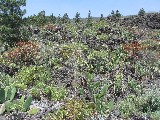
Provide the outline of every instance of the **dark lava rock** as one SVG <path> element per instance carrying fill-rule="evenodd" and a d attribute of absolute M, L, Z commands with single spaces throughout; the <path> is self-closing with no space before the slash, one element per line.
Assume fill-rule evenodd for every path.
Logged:
<path fill-rule="evenodd" d="M 17 71 L 18 73 L 18 68 L 12 68 L 5 65 L 2 65 L 1 63 L 0 68 L 0 72 L 7 74 L 11 76 L 13 76 Z"/>

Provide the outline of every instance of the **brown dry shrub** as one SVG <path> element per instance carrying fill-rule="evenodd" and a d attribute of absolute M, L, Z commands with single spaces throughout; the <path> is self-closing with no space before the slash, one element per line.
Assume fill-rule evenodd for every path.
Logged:
<path fill-rule="evenodd" d="M 7 53 L 5 54 L 7 63 L 19 63 L 28 64 L 33 60 L 35 59 L 38 54 L 38 51 L 39 47 L 36 43 L 28 41 L 29 42 L 22 42 L 24 41 L 20 42 L 17 43 L 15 48 L 13 48 L 13 50 L 5 52 Z"/>

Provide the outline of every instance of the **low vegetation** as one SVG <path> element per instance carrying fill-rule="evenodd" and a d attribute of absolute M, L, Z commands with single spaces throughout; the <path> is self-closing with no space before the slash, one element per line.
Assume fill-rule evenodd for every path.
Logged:
<path fill-rule="evenodd" d="M 11 119 L 25 119 L 29 120 L 34 119 L 59 120 L 72 120 L 121 119 L 137 119 L 160 120 L 160 94 L 159 90 L 160 70 L 160 40 L 160 35 L 159 24 L 156 20 L 160 17 L 160 13 L 146 14 L 143 8 L 139 11 L 138 15 L 126 17 L 122 16 L 118 10 L 116 12 L 112 11 L 111 15 L 106 18 L 101 17 L 96 19 L 91 16 L 91 11 L 89 11 L 88 18 L 84 19 L 80 18 L 80 14 L 78 12 L 73 20 L 69 19 L 67 12 L 63 17 L 45 16 L 45 11 L 41 11 L 38 15 L 26 18 L 22 18 L 19 14 L 23 16 L 24 11 L 20 11 L 19 7 L 25 5 L 25 1 L 18 2 L 17 0 L 12 0 L 7 2 L 0 0 L 1 11 L 0 16 L 3 21 L 0 21 L 0 104 L 0 118 Z M 11 17 L 14 21 L 18 19 L 17 26 L 8 25 L 3 22 Z M 12 17 L 12 12 L 7 12 L 8 17 L 5 16 L 6 11 L 10 11 L 11 9 L 8 4 L 20 12 L 14 12 L 17 16 Z M 143 21 L 143 23 L 134 24 L 135 20 Z M 19 29 L 18 33 L 14 32 L 14 29 Z"/>

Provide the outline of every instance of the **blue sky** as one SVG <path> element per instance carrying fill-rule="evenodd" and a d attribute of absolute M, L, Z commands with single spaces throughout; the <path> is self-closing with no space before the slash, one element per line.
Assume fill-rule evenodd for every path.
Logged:
<path fill-rule="evenodd" d="M 27 10 L 25 17 L 28 16 L 36 14 L 37 15 L 40 11 L 45 10 L 46 15 L 51 15 L 53 12 L 53 15 L 58 16 L 59 14 L 62 16 L 65 14 L 63 13 L 67 13 L 70 18 L 72 18 L 75 16 L 76 12 L 79 12 L 81 17 L 83 18 L 87 17 L 89 10 L 91 11 L 91 16 L 96 17 L 100 17 L 100 16 L 102 13 L 104 17 L 108 16 L 111 12 L 112 10 L 117 11 L 115 10 L 119 10 L 122 15 L 132 15 L 137 14 L 140 9 L 143 8 L 147 12 L 151 12 L 153 11 L 160 12 L 160 0 L 26 0 L 26 5 L 25 9 Z"/>

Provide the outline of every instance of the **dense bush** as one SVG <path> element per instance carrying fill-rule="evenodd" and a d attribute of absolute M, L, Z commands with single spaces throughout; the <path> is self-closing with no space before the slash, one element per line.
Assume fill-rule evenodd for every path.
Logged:
<path fill-rule="evenodd" d="M 6 61 L 9 63 L 14 63 L 23 65 L 23 64 L 25 65 L 34 64 L 34 60 L 35 60 L 38 54 L 38 45 L 36 43 L 32 42 L 19 42 L 17 43 L 15 48 L 12 49 L 14 50 L 8 51 L 6 53 Z"/>
<path fill-rule="evenodd" d="M 25 10 L 21 10 L 21 6 L 22 7 L 26 5 L 26 1 L 24 0 L 0 0 L 0 12 L 1 10 L 0 17 L 1 17 L 0 24 L 0 36 L 1 42 L 8 44 L 9 46 L 13 46 L 15 42 L 19 41 L 21 39 L 21 35 L 20 28 L 22 25 L 23 21 L 22 17 L 25 13 Z"/>

